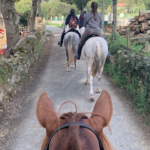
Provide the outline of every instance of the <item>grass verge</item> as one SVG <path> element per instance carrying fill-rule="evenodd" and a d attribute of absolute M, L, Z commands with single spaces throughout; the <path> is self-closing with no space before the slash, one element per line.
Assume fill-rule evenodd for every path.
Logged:
<path fill-rule="evenodd" d="M 111 55 L 109 59 L 107 59 L 104 69 L 104 71 L 110 75 L 111 76 L 111 80 L 114 82 L 124 90 L 126 91 L 126 96 L 131 99 L 138 113 L 143 115 L 145 119 L 145 123 L 149 125 L 150 127 L 150 83 L 150 62 L 149 58 L 142 55 L 141 55 L 133 50 L 134 51 L 130 51 L 121 47 L 119 43 L 123 44 L 122 38 L 117 41 L 109 43 L 109 51 Z M 121 42 L 118 41 L 120 40 Z"/>

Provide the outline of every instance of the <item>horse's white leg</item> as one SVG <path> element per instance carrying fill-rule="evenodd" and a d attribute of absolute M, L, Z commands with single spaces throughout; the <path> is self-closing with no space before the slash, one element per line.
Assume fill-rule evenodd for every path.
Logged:
<path fill-rule="evenodd" d="M 74 58 L 74 71 L 76 71 L 76 58 Z"/>
<path fill-rule="evenodd" d="M 71 65 L 71 68 L 74 68 L 74 61 Z"/>
<path fill-rule="evenodd" d="M 93 88 L 93 77 L 94 76 L 90 75 L 90 84 L 91 88 L 90 95 L 90 100 L 93 101 L 94 101 Z"/>
<path fill-rule="evenodd" d="M 100 84 L 102 74 L 103 70 L 103 66 L 100 71 L 100 73 L 98 77 L 98 85 L 97 86 L 96 93 L 101 93 L 99 86 Z"/>
<path fill-rule="evenodd" d="M 87 77 L 85 84 L 86 86 L 88 84 L 89 80 L 89 76 L 88 71 L 86 71 Z"/>
<path fill-rule="evenodd" d="M 67 69 L 68 72 L 70 72 L 70 66 L 68 66 Z"/>

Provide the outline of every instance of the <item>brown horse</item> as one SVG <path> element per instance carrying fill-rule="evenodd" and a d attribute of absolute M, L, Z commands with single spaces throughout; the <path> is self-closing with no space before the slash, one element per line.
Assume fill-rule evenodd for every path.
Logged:
<path fill-rule="evenodd" d="M 103 132 L 103 128 L 109 125 L 112 115 L 113 112 L 112 103 L 110 96 L 106 90 L 103 90 L 103 91 L 101 95 L 97 100 L 90 118 L 89 118 L 84 114 L 86 113 L 74 113 L 70 112 L 62 115 L 59 118 L 58 116 L 54 109 L 54 107 L 52 101 L 48 98 L 47 93 L 43 93 L 39 98 L 37 105 L 37 111 L 36 109 L 37 117 L 40 123 L 46 130 L 46 136 L 44 140 L 42 145 L 41 150 L 44 150 L 46 144 L 55 130 L 61 126 L 67 124 L 67 123 L 78 122 L 82 123 L 89 126 L 90 127 L 96 132 L 104 146 L 105 150 L 113 150 L 112 146 Z M 100 148 L 98 140 L 95 134 L 90 130 L 86 128 L 80 127 L 76 124 L 74 124 L 69 127 L 58 131 L 52 138 L 49 146 L 49 150 L 100 150 Z"/>

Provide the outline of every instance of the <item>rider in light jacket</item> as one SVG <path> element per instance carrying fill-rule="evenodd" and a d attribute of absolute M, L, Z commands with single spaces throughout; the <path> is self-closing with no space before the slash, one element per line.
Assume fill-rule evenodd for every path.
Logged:
<path fill-rule="evenodd" d="M 100 15 L 97 11 L 98 7 L 98 4 L 96 2 L 92 2 L 91 5 L 91 12 L 86 15 L 84 23 L 85 31 L 81 37 L 80 42 L 78 48 L 77 55 L 75 57 L 76 59 L 80 59 L 81 52 L 82 48 L 81 50 L 82 45 L 87 38 L 92 34 L 95 34 L 99 36 L 99 37 L 103 37 L 102 32 L 101 34 L 101 30 L 103 26 L 102 22 L 102 18 L 101 13 Z"/>

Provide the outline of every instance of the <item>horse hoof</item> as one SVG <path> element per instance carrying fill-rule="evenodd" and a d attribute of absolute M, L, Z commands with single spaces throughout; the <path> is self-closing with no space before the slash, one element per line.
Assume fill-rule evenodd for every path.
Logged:
<path fill-rule="evenodd" d="M 74 72 L 75 71 L 78 69 L 74 68 Z"/>
<path fill-rule="evenodd" d="M 88 81 L 87 82 L 86 80 L 85 85 L 88 85 Z"/>
<path fill-rule="evenodd" d="M 91 97 L 90 99 L 93 103 L 94 101 L 94 97 Z"/>
<path fill-rule="evenodd" d="M 67 72 L 70 72 L 69 68 L 68 70 L 67 68 Z"/>
<path fill-rule="evenodd" d="M 100 93 L 102 92 L 98 89 L 97 88 L 96 93 Z"/>

